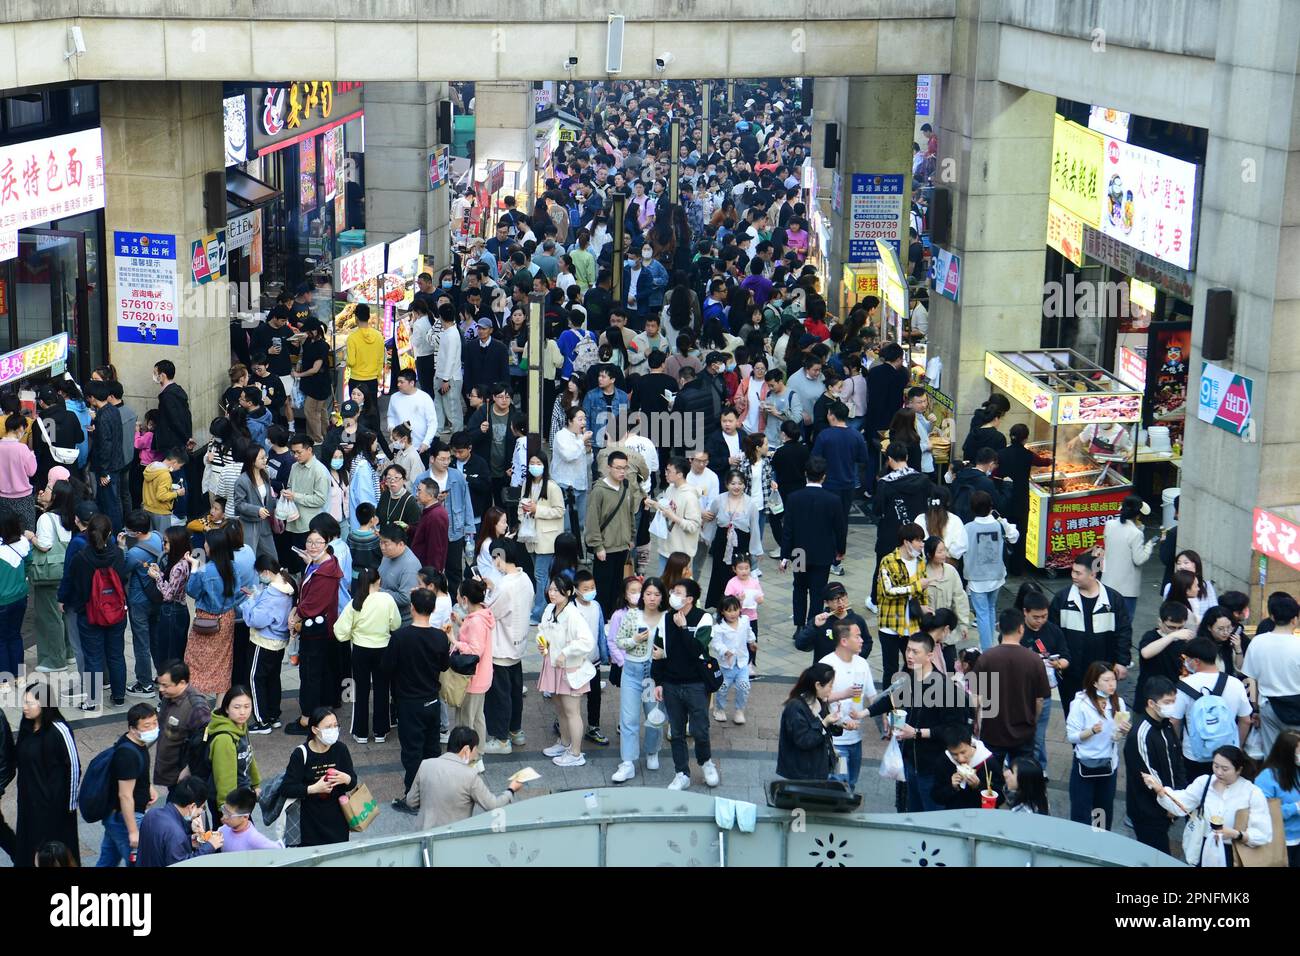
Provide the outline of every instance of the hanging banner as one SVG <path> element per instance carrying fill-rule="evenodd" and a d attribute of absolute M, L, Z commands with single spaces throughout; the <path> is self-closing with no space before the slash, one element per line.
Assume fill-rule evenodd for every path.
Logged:
<path fill-rule="evenodd" d="M 1112 138 L 1105 140 L 1105 191 L 1100 228 L 1102 232 L 1156 258 L 1186 270 L 1192 269 L 1193 238 L 1199 167 L 1194 164 Z"/>
<path fill-rule="evenodd" d="M 1060 114 L 1055 114 L 1049 199 L 1066 209 L 1087 224 L 1099 228 L 1102 208 L 1102 182 L 1105 139 L 1100 134 L 1064 119 Z"/>
<path fill-rule="evenodd" d="M 254 211 L 254 220 L 253 233 L 249 248 L 249 275 L 260 275 L 263 271 L 263 257 L 262 228 L 263 222 L 262 209 Z"/>
<path fill-rule="evenodd" d="M 1049 200 L 1048 210 L 1046 244 L 1057 251 L 1076 266 L 1082 266 L 1084 258 L 1084 243 L 1083 238 L 1084 222 L 1064 207 L 1055 202 Z"/>
<path fill-rule="evenodd" d="M 907 316 L 909 312 L 907 284 L 894 249 L 883 239 L 876 239 L 878 259 L 876 265 L 878 278 L 884 302 L 899 317 Z"/>
<path fill-rule="evenodd" d="M 885 240 L 897 256 L 901 251 L 904 176 L 900 174 L 853 174 L 851 179 L 849 263 L 876 262 L 879 258 L 875 240 Z"/>
<path fill-rule="evenodd" d="M 1203 360 L 1198 407 L 1198 419 L 1238 435 L 1243 435 L 1249 426 L 1252 408 L 1253 380 Z"/>
<path fill-rule="evenodd" d="M 175 235 L 114 231 L 114 242 L 117 306 L 117 341 L 124 343 L 179 346 L 179 331 L 177 307 L 176 240 Z"/>
<path fill-rule="evenodd" d="M 225 230 L 218 230 L 191 244 L 192 281 L 197 284 L 205 284 L 216 278 L 224 278 L 227 274 L 228 265 Z"/>
<path fill-rule="evenodd" d="M 387 251 L 387 272 L 404 272 L 413 267 L 420 257 L 421 230 L 418 229 L 388 244 Z"/>
<path fill-rule="evenodd" d="M 334 199 L 337 193 L 337 176 L 335 140 L 343 135 L 342 127 L 336 127 L 325 132 L 322 136 L 322 177 L 324 192 L 324 202 L 328 203 Z"/>

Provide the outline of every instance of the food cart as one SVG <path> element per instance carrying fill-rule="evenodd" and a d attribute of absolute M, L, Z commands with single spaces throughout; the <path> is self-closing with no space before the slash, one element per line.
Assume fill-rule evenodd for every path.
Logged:
<path fill-rule="evenodd" d="M 1142 392 L 1131 389 L 1116 377 L 1072 350 L 1048 349 L 1022 352 L 985 352 L 985 378 L 1033 414 L 1028 448 L 1051 461 L 1030 471 L 1025 557 L 1037 568 L 1067 569 L 1075 554 L 1102 544 L 1104 523 L 1117 513 L 1124 498 L 1131 493 L 1136 461 L 1136 427 L 1142 416 Z"/>

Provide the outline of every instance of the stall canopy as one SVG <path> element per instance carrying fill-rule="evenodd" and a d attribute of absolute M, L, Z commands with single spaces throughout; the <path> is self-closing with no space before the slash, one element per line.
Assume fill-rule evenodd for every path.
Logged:
<path fill-rule="evenodd" d="M 226 170 L 226 186 L 228 203 L 235 208 L 235 212 L 245 212 L 265 206 L 273 202 L 281 196 L 281 192 L 268 184 L 237 169 L 231 168 Z"/>
<path fill-rule="evenodd" d="M 986 352 L 985 377 L 1049 424 L 1129 423 L 1141 421 L 1142 392 L 1133 389 L 1109 372 L 1072 350 L 1059 349 L 1018 352 Z"/>

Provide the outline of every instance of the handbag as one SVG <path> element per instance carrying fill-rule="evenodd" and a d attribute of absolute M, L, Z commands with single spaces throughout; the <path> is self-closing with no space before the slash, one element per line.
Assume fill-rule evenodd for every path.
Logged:
<path fill-rule="evenodd" d="M 373 822 L 380 812 L 380 807 L 365 783 L 361 783 L 354 790 L 340 798 L 339 803 L 351 833 L 362 832 Z"/>
<path fill-rule="evenodd" d="M 203 612 L 196 609 L 195 615 L 191 625 L 191 631 L 197 635 L 208 636 L 216 633 L 220 628 L 220 618 L 215 616 L 200 617 L 199 614 L 208 614 L 208 612 Z"/>
<path fill-rule="evenodd" d="M 725 679 L 720 664 L 715 657 L 707 655 L 701 658 L 701 673 L 705 686 L 706 692 L 712 694 L 721 689 Z"/>
<path fill-rule="evenodd" d="M 73 465 L 79 458 L 79 448 L 70 448 L 54 445 L 43 419 L 37 417 L 36 422 L 43 439 L 48 447 L 52 459 L 58 464 L 68 466 Z"/>
<path fill-rule="evenodd" d="M 1280 799 L 1268 798 L 1267 803 L 1272 822 L 1272 837 L 1269 843 L 1256 847 L 1247 846 L 1241 839 L 1232 842 L 1233 866 L 1238 867 L 1269 867 L 1284 868 L 1288 866 L 1287 848 Z M 1242 808 L 1237 811 L 1234 821 L 1234 829 L 1245 834 L 1249 820 L 1249 808 Z"/>
<path fill-rule="evenodd" d="M 62 580 L 67 544 L 61 541 L 56 528 L 54 542 L 48 551 L 42 552 L 34 548 L 28 563 L 28 579 L 32 584 L 57 583 Z"/>
<path fill-rule="evenodd" d="M 451 670 L 458 675 L 472 677 L 476 672 L 480 659 L 480 655 L 457 652 L 451 652 L 449 659 L 449 665 Z"/>
<path fill-rule="evenodd" d="M 1112 775 L 1115 771 L 1111 760 L 1098 758 L 1084 758 L 1076 756 L 1079 776 L 1083 779 L 1089 779 L 1106 777 Z"/>
<path fill-rule="evenodd" d="M 450 707 L 457 708 L 462 705 L 468 690 L 470 678 L 449 669 L 441 672 L 440 677 L 440 695 L 444 703 Z"/>

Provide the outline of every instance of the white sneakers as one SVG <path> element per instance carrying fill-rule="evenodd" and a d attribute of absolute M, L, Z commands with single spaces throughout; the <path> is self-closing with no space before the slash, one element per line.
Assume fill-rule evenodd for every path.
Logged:
<path fill-rule="evenodd" d="M 719 707 L 713 710 L 712 716 L 715 721 L 721 723 L 725 723 L 727 719 L 725 711 Z"/>
<path fill-rule="evenodd" d="M 646 769 L 649 771 L 657 771 L 659 768 L 659 756 L 657 752 L 655 753 L 646 754 Z"/>
<path fill-rule="evenodd" d="M 712 788 L 718 786 L 720 781 L 718 772 L 712 760 L 707 760 L 701 767 L 706 785 Z"/>
<path fill-rule="evenodd" d="M 568 747 L 557 741 L 556 743 L 548 747 L 543 750 L 543 755 L 552 758 L 558 757 L 568 751 Z"/>
<path fill-rule="evenodd" d="M 625 761 L 620 763 L 619 767 L 611 777 L 611 781 L 615 783 L 623 783 L 631 779 L 635 776 L 636 770 L 634 763 Z"/>
<path fill-rule="evenodd" d="M 567 748 L 564 753 L 553 758 L 553 762 L 556 766 L 563 767 L 573 767 L 584 766 L 586 762 L 586 758 L 584 754 L 579 754 L 575 755 L 567 751 Z"/>
<path fill-rule="evenodd" d="M 511 755 L 513 752 L 513 747 L 510 741 L 506 740 L 490 739 L 481 749 L 481 753 L 488 755 Z"/>
<path fill-rule="evenodd" d="M 678 791 L 689 788 L 691 780 L 688 774 L 681 773 L 677 773 L 666 789 L 673 791 Z"/>
<path fill-rule="evenodd" d="M 734 724 L 739 725 L 744 725 L 746 722 L 745 711 L 737 709 L 734 714 L 733 719 Z"/>

